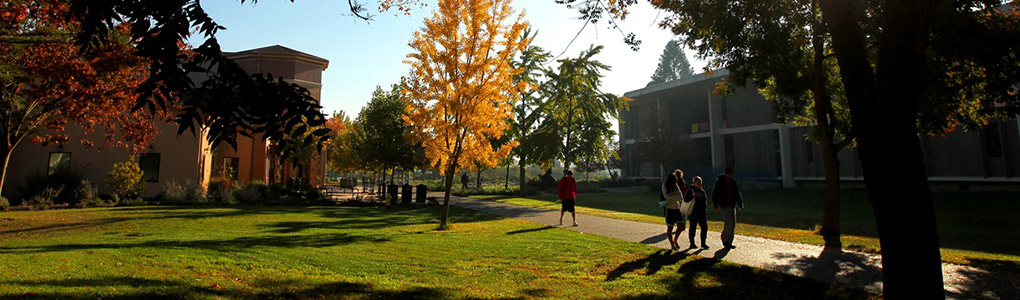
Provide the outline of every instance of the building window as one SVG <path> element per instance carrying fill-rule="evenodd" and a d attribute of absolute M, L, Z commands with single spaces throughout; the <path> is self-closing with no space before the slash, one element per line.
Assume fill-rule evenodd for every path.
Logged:
<path fill-rule="evenodd" d="M 139 157 L 139 167 L 143 173 L 143 177 L 142 177 L 145 182 L 158 182 L 159 177 L 160 161 L 160 157 L 161 157 L 159 153 L 148 153 Z"/>
<path fill-rule="evenodd" d="M 49 155 L 48 166 L 48 170 L 47 174 L 51 175 L 55 173 L 61 169 L 69 169 L 70 167 L 71 153 L 65 152 L 51 152 Z"/>
<path fill-rule="evenodd" d="M 725 156 L 725 162 L 726 166 L 735 166 L 734 144 L 732 134 L 723 136 Z"/>
<path fill-rule="evenodd" d="M 238 175 L 239 159 L 236 157 L 224 157 L 221 171 L 222 177 L 231 179 L 236 180 L 238 179 Z"/>
<path fill-rule="evenodd" d="M 989 123 L 984 129 L 984 135 L 985 145 L 987 149 L 988 156 L 992 158 L 999 158 L 1003 157 L 1003 153 L 1001 137 L 1000 132 L 999 123 Z"/>

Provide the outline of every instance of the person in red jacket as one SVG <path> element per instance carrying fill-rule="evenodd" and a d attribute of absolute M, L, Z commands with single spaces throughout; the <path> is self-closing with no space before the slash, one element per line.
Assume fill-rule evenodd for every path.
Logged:
<path fill-rule="evenodd" d="M 563 225 L 563 217 L 566 211 L 570 211 L 573 221 L 573 226 L 578 226 L 576 219 L 575 208 L 576 192 L 577 188 L 576 183 L 572 175 L 572 171 L 568 170 L 564 170 L 564 176 L 560 180 L 558 184 L 558 193 L 561 204 L 561 213 L 559 225 Z"/>

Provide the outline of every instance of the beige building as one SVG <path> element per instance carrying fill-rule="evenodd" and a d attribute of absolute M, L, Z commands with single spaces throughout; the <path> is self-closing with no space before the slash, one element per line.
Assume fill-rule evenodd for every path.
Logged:
<path fill-rule="evenodd" d="M 273 183 L 296 177 L 307 178 L 309 184 L 318 185 L 324 171 L 324 164 L 319 161 L 310 161 L 302 171 L 284 163 L 274 155 L 272 141 L 263 141 L 257 138 L 238 137 L 236 149 L 224 143 L 212 149 L 204 130 L 196 136 L 188 132 L 178 136 L 176 125 L 162 122 L 157 125 L 158 134 L 148 147 L 147 153 L 135 158 L 125 148 L 104 146 L 102 133 L 94 137 L 96 147 L 89 149 L 77 142 L 44 146 L 25 141 L 21 143 L 12 153 L 2 192 L 4 196 L 13 196 L 32 174 L 44 174 L 64 165 L 78 170 L 94 185 L 98 186 L 101 193 L 108 193 L 104 179 L 114 163 L 135 159 L 145 173 L 146 188 L 143 196 L 151 197 L 160 193 L 166 183 L 172 180 L 179 182 L 192 181 L 206 186 L 212 177 L 227 177 L 244 184 L 254 180 Z M 328 66 L 328 60 L 281 46 L 274 46 L 224 54 L 236 62 L 249 73 L 267 73 L 307 88 L 315 99 L 321 99 L 321 74 Z M 67 133 L 72 141 L 76 141 L 84 135 L 77 126 L 69 125 Z"/>

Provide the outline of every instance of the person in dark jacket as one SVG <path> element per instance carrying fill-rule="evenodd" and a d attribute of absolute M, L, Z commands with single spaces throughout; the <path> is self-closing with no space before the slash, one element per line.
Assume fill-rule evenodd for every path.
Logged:
<path fill-rule="evenodd" d="M 702 187 L 703 181 L 699 175 L 693 178 L 693 184 L 689 187 L 683 201 L 695 201 L 693 205 L 693 209 L 688 218 L 690 225 L 688 231 L 689 240 L 690 244 L 689 248 L 693 249 L 697 247 L 695 243 L 696 228 L 700 225 L 701 231 L 701 249 L 710 249 L 706 242 L 707 236 L 707 194 Z"/>
<path fill-rule="evenodd" d="M 467 173 L 463 173 L 461 177 L 462 187 L 463 190 L 466 190 L 468 187 L 469 180 L 469 176 Z"/>
<path fill-rule="evenodd" d="M 743 209 L 742 197 L 736 181 L 733 177 L 734 173 L 733 167 L 727 166 L 723 174 L 718 176 L 715 182 L 712 195 L 713 204 L 717 212 L 721 209 L 724 222 L 724 227 L 721 234 L 721 240 L 724 247 L 729 249 L 736 248 L 732 245 L 734 238 L 735 222 L 736 208 Z"/>
<path fill-rule="evenodd" d="M 578 223 L 576 222 L 575 205 L 577 186 L 570 170 L 564 170 L 564 176 L 560 180 L 558 184 L 558 195 L 561 202 L 561 213 L 559 225 L 563 225 L 562 219 L 566 211 L 571 212 L 573 222 L 573 226 L 578 226 Z"/>

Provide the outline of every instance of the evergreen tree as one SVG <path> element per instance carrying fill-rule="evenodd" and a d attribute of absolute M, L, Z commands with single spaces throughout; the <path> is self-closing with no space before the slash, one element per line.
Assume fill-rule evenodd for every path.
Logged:
<path fill-rule="evenodd" d="M 660 57 L 660 61 L 647 86 L 659 84 L 674 80 L 692 76 L 694 72 L 684 52 L 680 47 L 680 43 L 676 40 L 671 40 L 666 45 Z"/>

